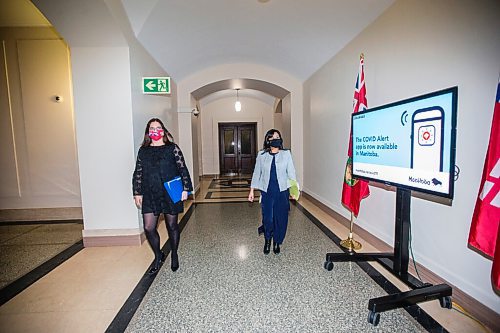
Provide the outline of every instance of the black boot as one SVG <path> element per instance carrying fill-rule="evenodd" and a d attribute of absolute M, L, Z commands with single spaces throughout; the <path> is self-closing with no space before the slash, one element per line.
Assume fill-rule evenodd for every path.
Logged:
<path fill-rule="evenodd" d="M 179 267 L 179 263 L 178 256 L 177 252 L 172 251 L 171 256 L 171 269 L 173 272 L 177 271 Z"/>
<path fill-rule="evenodd" d="M 279 254 L 280 252 L 280 244 L 278 244 L 273 241 L 273 251 L 275 254 Z"/>
<path fill-rule="evenodd" d="M 270 253 L 271 240 L 269 239 L 268 241 L 266 238 L 264 246 L 263 253 L 267 255 L 268 254 Z"/>
<path fill-rule="evenodd" d="M 165 261 L 166 257 L 165 253 L 161 251 L 160 257 L 156 258 L 155 259 L 148 273 L 151 275 L 152 275 L 156 274 L 159 270 L 163 262 Z"/>

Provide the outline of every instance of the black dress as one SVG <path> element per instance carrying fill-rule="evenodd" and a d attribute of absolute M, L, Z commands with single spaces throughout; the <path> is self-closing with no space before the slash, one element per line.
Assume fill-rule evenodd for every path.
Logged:
<path fill-rule="evenodd" d="M 142 214 L 153 213 L 157 216 L 161 213 L 172 214 L 177 214 L 183 212 L 183 201 L 173 203 L 164 187 L 163 183 L 181 175 L 184 190 L 189 192 L 193 190 L 189 172 L 186 166 L 183 155 L 179 147 L 173 143 L 168 143 L 162 146 L 156 146 L 140 147 L 138 154 L 132 181 L 134 195 L 143 195 L 142 208 Z"/>

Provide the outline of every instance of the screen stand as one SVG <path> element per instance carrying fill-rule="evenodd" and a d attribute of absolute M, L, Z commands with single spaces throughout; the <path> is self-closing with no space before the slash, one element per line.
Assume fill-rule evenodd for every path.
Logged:
<path fill-rule="evenodd" d="M 333 269 L 333 262 L 345 262 L 376 261 L 392 273 L 400 280 L 412 289 L 412 290 L 375 298 L 369 300 L 368 305 L 369 314 L 367 321 L 375 326 L 379 323 L 381 312 L 403 307 L 414 305 L 421 302 L 439 299 L 441 307 L 451 309 L 452 305 L 451 299 L 452 291 L 451 287 L 446 284 L 433 285 L 427 283 L 423 283 L 408 273 L 409 255 L 410 206 L 411 202 L 411 191 L 405 189 L 397 188 L 396 195 L 396 209 L 395 226 L 394 253 L 358 253 L 344 249 L 345 253 L 327 253 L 324 267 L 329 271 Z"/>

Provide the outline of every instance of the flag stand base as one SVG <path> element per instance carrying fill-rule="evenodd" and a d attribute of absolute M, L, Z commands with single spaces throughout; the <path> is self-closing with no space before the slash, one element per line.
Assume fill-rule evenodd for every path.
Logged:
<path fill-rule="evenodd" d="M 353 226 L 355 217 L 353 213 L 351 212 L 350 226 L 349 235 L 347 239 L 341 241 L 340 244 L 343 247 L 349 250 L 350 251 L 356 250 L 356 251 L 361 249 L 362 247 L 361 243 L 353 239 Z"/>
<path fill-rule="evenodd" d="M 349 250 L 350 251 L 356 250 L 356 251 L 361 249 L 362 247 L 361 243 L 355 240 L 351 237 L 341 241 L 340 244 L 343 247 Z"/>
<path fill-rule="evenodd" d="M 377 327 L 380 319 L 380 313 L 398 308 L 408 307 L 419 303 L 438 299 L 442 308 L 452 309 L 452 289 L 449 285 L 445 284 L 434 285 L 422 282 L 408 273 L 409 253 L 410 206 L 411 198 L 411 191 L 406 189 L 397 188 L 396 195 L 396 207 L 395 228 L 394 253 L 359 253 L 344 250 L 344 253 L 327 253 L 324 268 L 330 272 L 334 267 L 334 262 L 355 262 L 376 261 L 413 290 L 395 293 L 369 300 L 368 305 L 369 314 L 367 321 Z M 352 240 L 352 235 L 346 241 Z"/>

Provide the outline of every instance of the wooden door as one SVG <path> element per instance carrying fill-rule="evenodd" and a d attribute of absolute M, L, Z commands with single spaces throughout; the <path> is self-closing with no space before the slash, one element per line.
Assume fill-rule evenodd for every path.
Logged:
<path fill-rule="evenodd" d="M 220 174 L 252 174 L 255 163 L 256 153 L 256 123 L 219 123 L 219 130 L 220 164 Z"/>

